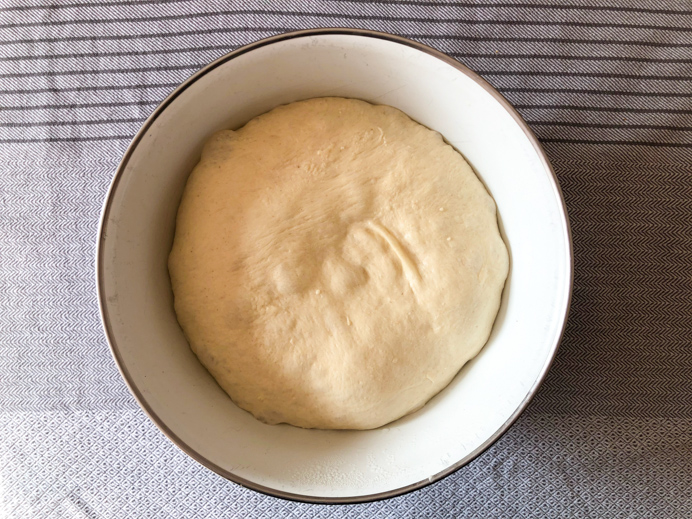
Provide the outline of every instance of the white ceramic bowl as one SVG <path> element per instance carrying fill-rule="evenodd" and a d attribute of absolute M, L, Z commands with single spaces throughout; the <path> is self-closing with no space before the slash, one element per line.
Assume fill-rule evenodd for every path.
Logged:
<path fill-rule="evenodd" d="M 239 49 L 205 67 L 176 89 L 154 112 L 132 142 L 118 170 L 105 203 L 98 240 L 97 277 L 102 318 L 113 355 L 132 393 L 157 426 L 180 448 L 208 468 L 237 483 L 279 497 L 316 502 L 358 502 L 394 496 L 437 481 L 471 460 L 496 440 L 518 416 L 538 388 L 554 356 L 567 318 L 572 282 L 571 238 L 563 200 L 554 174 L 536 138 L 514 109 L 484 80 L 454 60 L 426 46 L 391 35 L 358 30 L 328 29 L 284 34 Z M 175 319 L 167 265 L 178 204 L 187 176 L 199 158 L 202 144 L 215 130 L 239 127 L 254 117 L 284 103 L 320 96 L 352 97 L 397 107 L 425 126 L 438 131 L 468 159 L 497 202 L 503 231 L 511 253 L 511 271 L 491 338 L 478 357 L 466 365 L 452 383 L 421 410 L 375 431 L 324 431 L 265 425 L 234 405 L 192 353 Z"/>

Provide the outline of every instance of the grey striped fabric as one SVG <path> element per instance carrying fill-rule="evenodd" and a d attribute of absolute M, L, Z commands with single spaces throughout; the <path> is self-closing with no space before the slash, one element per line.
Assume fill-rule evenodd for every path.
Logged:
<path fill-rule="evenodd" d="M 0 518 L 234 517 L 692 517 L 692 2 L 688 0 L 449 1 L 423 0 L 189 1 L 0 1 Z M 281 501 L 237 486 L 204 469 L 175 448 L 144 415 L 129 394 L 114 365 L 100 327 L 93 280 L 95 235 L 101 204 L 120 157 L 144 118 L 177 84 L 211 60 L 243 44 L 287 30 L 328 26 L 364 27 L 404 35 L 448 53 L 480 73 L 517 107 L 544 143 L 562 185 L 573 225 L 576 273 L 572 315 L 556 361 L 536 399 L 509 432 L 477 460 L 441 482 L 414 493 L 383 502 L 349 506 L 319 506 Z"/>

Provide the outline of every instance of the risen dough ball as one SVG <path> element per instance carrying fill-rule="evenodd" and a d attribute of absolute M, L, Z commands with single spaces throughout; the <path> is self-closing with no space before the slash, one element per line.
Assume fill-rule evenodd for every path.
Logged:
<path fill-rule="evenodd" d="M 178 213 L 175 238 L 169 262 L 177 316 L 194 352 L 236 404 L 270 425 L 283 422 L 306 428 L 363 429 L 379 427 L 419 408 L 450 382 L 461 367 L 479 352 L 489 336 L 508 270 L 508 254 L 498 229 L 494 202 L 465 160 L 436 133 L 420 125 L 396 109 L 351 99 L 319 98 L 282 106 L 254 119 L 238 131 L 221 131 L 208 140 L 200 161 L 189 178 Z"/>

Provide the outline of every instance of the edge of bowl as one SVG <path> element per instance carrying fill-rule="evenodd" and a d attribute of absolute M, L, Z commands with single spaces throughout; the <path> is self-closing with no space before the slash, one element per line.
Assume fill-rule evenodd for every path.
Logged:
<path fill-rule="evenodd" d="M 96 288 L 101 321 L 113 358 L 128 388 L 141 408 L 170 441 L 181 450 L 202 465 L 232 482 L 263 494 L 288 500 L 316 504 L 352 504 L 369 502 L 392 498 L 423 488 L 448 476 L 475 459 L 502 437 L 515 422 L 533 398 L 552 364 L 565 331 L 570 309 L 574 276 L 574 260 L 571 228 L 563 195 L 558 180 L 546 154 L 536 136 L 515 108 L 493 87 L 483 78 L 461 63 L 445 54 L 424 44 L 396 35 L 371 30 L 334 27 L 293 31 L 265 38 L 237 49 L 215 60 L 192 75 L 172 91 L 154 110 L 128 145 L 107 192 L 102 209 L 97 233 L 96 260 Z M 199 78 L 228 61 L 259 47 L 294 38 L 331 34 L 360 36 L 386 40 L 408 46 L 431 55 L 467 75 L 495 98 L 512 117 L 531 142 L 552 182 L 556 198 L 561 203 L 564 229 L 568 239 L 569 269 L 569 282 L 565 312 L 561 329 L 551 353 L 525 398 L 505 423 L 489 438 L 469 454 L 443 470 L 423 480 L 392 490 L 366 495 L 339 497 L 328 497 L 297 494 L 274 489 L 251 481 L 234 474 L 199 454 L 172 431 L 155 413 L 136 386 L 122 360 L 117 343 L 112 335 L 109 317 L 103 294 L 103 256 L 102 243 L 105 238 L 113 194 L 136 147 L 156 119 L 174 99 Z"/>

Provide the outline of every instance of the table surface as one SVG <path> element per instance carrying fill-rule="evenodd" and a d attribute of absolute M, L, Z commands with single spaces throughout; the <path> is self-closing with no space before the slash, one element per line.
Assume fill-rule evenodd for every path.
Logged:
<path fill-rule="evenodd" d="M 569 4 L 539 0 L 381 0 L 373 2 L 348 0 L 195 2 L 190 0 L 125 2 L 73 0 L 54 2 L 3 0 L 0 13 L 0 516 L 89 518 L 158 517 L 692 517 L 692 2 L 688 0 L 569 0 Z M 541 139 L 562 185 L 573 228 L 575 272 L 572 312 L 562 345 L 545 383 L 518 422 L 487 452 L 445 480 L 406 496 L 364 505 L 324 506 L 288 502 L 255 493 L 227 481 L 197 464 L 173 446 L 139 409 L 115 367 L 101 329 L 94 286 L 94 253 L 97 224 L 103 198 L 122 154 L 139 125 L 176 85 L 208 62 L 241 45 L 288 30 L 329 26 L 363 27 L 403 35 L 435 47 L 477 71 L 513 103 Z"/>

